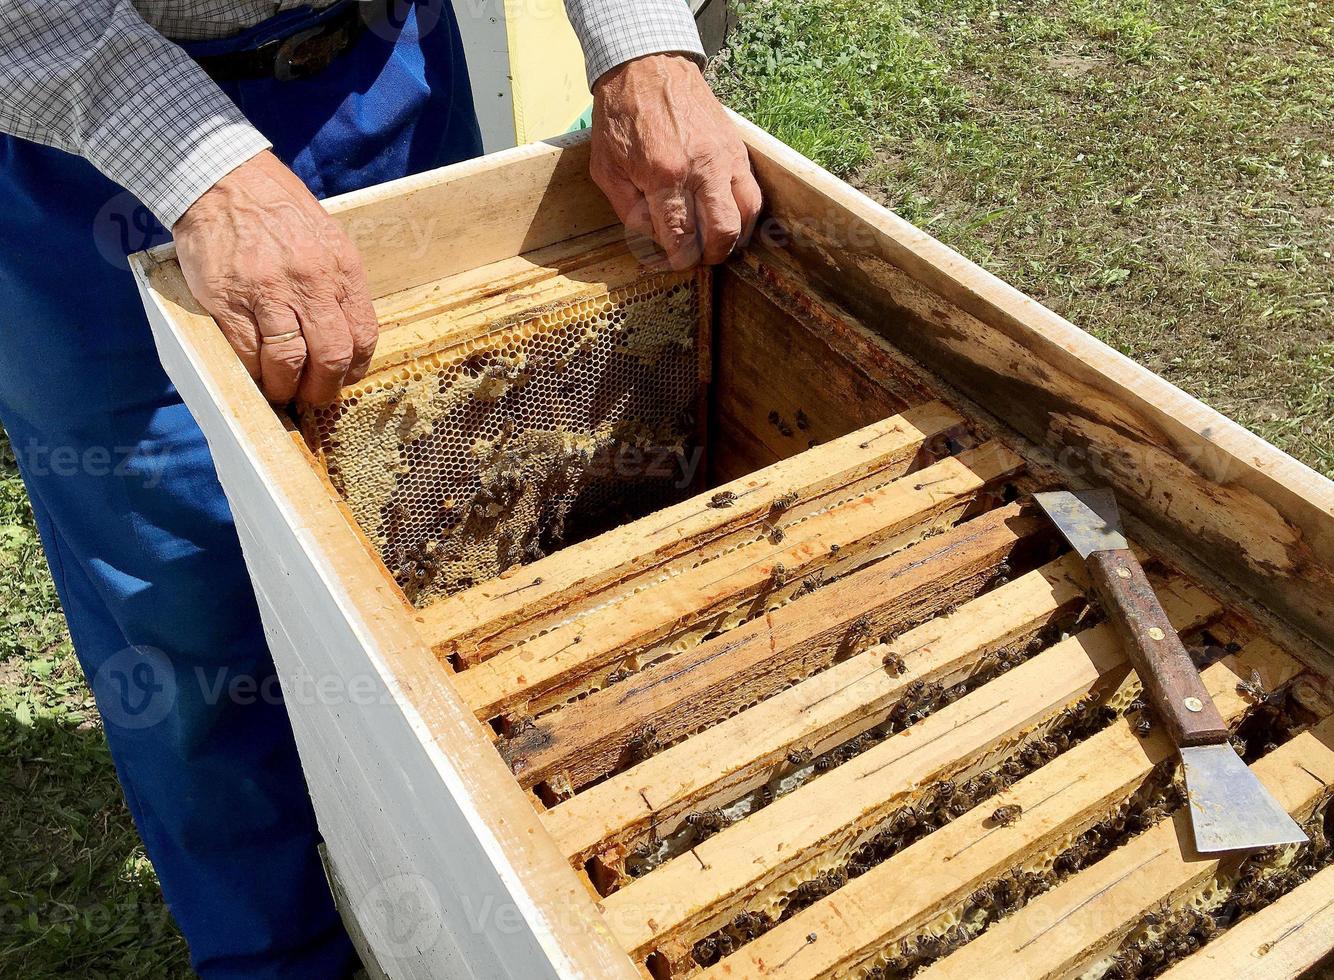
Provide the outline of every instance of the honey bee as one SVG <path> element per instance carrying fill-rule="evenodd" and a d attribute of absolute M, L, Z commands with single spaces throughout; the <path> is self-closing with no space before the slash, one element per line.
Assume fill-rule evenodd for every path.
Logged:
<path fill-rule="evenodd" d="M 720 491 L 712 495 L 707 506 L 714 509 L 721 509 L 733 506 L 736 502 L 737 496 L 733 491 Z"/>
<path fill-rule="evenodd" d="M 799 494 L 795 491 L 790 491 L 774 499 L 770 508 L 771 512 L 778 513 L 785 511 L 795 505 L 799 499 Z"/>
<path fill-rule="evenodd" d="M 805 578 L 793 593 L 791 598 L 796 599 L 808 594 L 818 589 L 823 582 L 823 570 L 819 570 Z"/>
<path fill-rule="evenodd" d="M 824 773 L 829 771 L 836 767 L 839 761 L 837 757 L 833 754 L 825 754 L 816 759 L 814 765 L 814 769 L 816 773 Z"/>
<path fill-rule="evenodd" d="M 844 635 L 844 642 L 850 646 L 855 646 L 866 642 L 871 638 L 872 626 L 872 620 L 870 614 L 863 614 L 850 623 Z"/>
<path fill-rule="evenodd" d="M 782 543 L 786 537 L 786 533 L 783 528 L 774 524 L 766 523 L 764 526 L 764 531 L 769 543 L 774 545 Z"/>
<path fill-rule="evenodd" d="M 645 724 L 632 733 L 627 743 L 625 751 L 629 760 L 633 762 L 639 762 L 661 750 L 662 744 L 658 738 L 656 728 L 650 724 Z"/>
<path fill-rule="evenodd" d="M 913 806 L 906 806 L 896 811 L 890 819 L 887 830 L 895 837 L 901 837 L 916 827 L 919 822 L 919 813 Z"/>
<path fill-rule="evenodd" d="M 789 764 L 800 767 L 805 765 L 810 762 L 813 754 L 811 748 L 794 749 L 789 749 L 786 757 Z"/>
<path fill-rule="evenodd" d="M 788 571 L 785 565 L 781 562 L 776 562 L 773 566 L 770 572 L 771 584 L 776 587 L 782 586 L 787 581 L 788 575 Z"/>
<path fill-rule="evenodd" d="M 761 914 L 749 911 L 742 911 L 731 920 L 730 927 L 737 932 L 749 939 L 755 938 L 764 927 L 767 921 Z"/>
<path fill-rule="evenodd" d="M 706 937 L 696 942 L 691 954 L 699 966 L 710 966 L 719 959 L 716 941 L 711 937 Z"/>
<path fill-rule="evenodd" d="M 1076 841 L 1071 847 L 1056 857 L 1053 863 L 1053 870 L 1060 875 L 1068 875 L 1080 869 L 1086 861 L 1091 849 L 1087 841 Z"/>
<path fill-rule="evenodd" d="M 1153 727 L 1150 717 L 1146 714 L 1141 714 L 1134 723 L 1133 728 L 1134 733 L 1141 738 L 1146 738 L 1152 733 Z"/>
<path fill-rule="evenodd" d="M 697 837 L 701 839 L 717 832 L 727 826 L 728 820 L 720 808 L 713 808 L 706 810 L 693 812 L 687 815 L 685 819 L 686 824 L 694 830 Z"/>
<path fill-rule="evenodd" d="M 886 653 L 882 659 L 882 663 L 890 672 L 896 676 L 903 676 L 907 671 L 906 664 L 902 657 L 891 651 Z"/>
<path fill-rule="evenodd" d="M 1017 804 L 1006 804 L 997 808 L 991 815 L 991 821 L 998 826 L 1009 827 L 1017 823 L 1022 815 L 1022 807 Z"/>
<path fill-rule="evenodd" d="M 1252 669 L 1249 678 L 1238 682 L 1236 686 L 1237 693 L 1251 699 L 1254 704 L 1261 705 L 1269 704 L 1279 699 L 1280 695 L 1277 691 L 1271 691 L 1265 688 L 1258 670 Z"/>
<path fill-rule="evenodd" d="M 795 416 L 795 421 L 798 429 L 804 431 L 809 428 L 809 420 L 803 410 L 797 409 Z"/>

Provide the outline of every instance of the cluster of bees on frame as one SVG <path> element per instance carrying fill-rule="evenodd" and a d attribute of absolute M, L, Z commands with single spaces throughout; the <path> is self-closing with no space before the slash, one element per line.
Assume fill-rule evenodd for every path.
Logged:
<path fill-rule="evenodd" d="M 1311 841 L 1303 845 L 1267 849 L 1249 856 L 1233 874 L 1211 880 L 1197 893 L 1196 901 L 1149 911 L 1138 926 L 1118 947 L 1101 976 L 1107 980 L 1142 980 L 1159 974 L 1176 962 L 1194 953 L 1214 936 L 1256 911 L 1263 909 L 1334 862 L 1334 853 L 1329 834 L 1330 813 L 1328 804 L 1303 827 Z"/>
<path fill-rule="evenodd" d="M 701 967 L 710 965 L 944 825 L 1000 793 L 1071 746 L 1105 727 L 1123 713 L 1135 724 L 1148 713 L 1140 696 L 1118 712 L 1091 695 L 1061 712 L 1047 730 L 1026 738 L 1002 763 L 965 780 L 945 779 L 931 785 L 917 801 L 894 811 L 876 834 L 855 850 L 846 864 L 814 874 L 789 893 L 776 916 L 748 910 L 694 945 L 693 958 Z M 1001 876 L 973 892 L 942 927 L 899 942 L 867 969 L 869 980 L 899 980 L 956 950 L 997 920 L 1109 854 L 1115 848 L 1166 819 L 1185 802 L 1184 787 L 1165 763 L 1129 798 L 1045 860 Z M 1315 844 L 1304 847 L 1305 856 L 1280 873 L 1267 872 L 1264 860 L 1249 861 L 1230 900 L 1205 923 L 1197 911 L 1183 911 L 1143 950 L 1129 948 L 1107 975 L 1115 980 L 1150 976 L 1175 955 L 1184 955 L 1235 919 L 1287 891 L 1334 859 L 1323 832 L 1310 832 Z M 893 720 L 816 759 L 809 751 L 793 750 L 786 761 L 793 766 L 810 766 L 815 773 L 834 767 L 940 704 L 949 703 L 961 692 L 925 684 L 912 690 L 903 711 Z M 1268 691 L 1254 675 L 1237 686 L 1254 704 L 1247 717 L 1251 738 L 1269 750 L 1291 733 L 1293 724 L 1283 692 Z M 730 823 L 723 809 L 714 809 L 690 815 L 686 820 L 698 840 L 717 832 Z M 985 822 L 992 827 L 1011 826 L 1024 818 L 1020 805 L 999 802 Z M 1128 969 L 1141 962 L 1157 968 L 1147 972 Z M 1238 753 L 1246 752 L 1242 737 L 1233 738 Z M 769 790 L 760 803 L 773 801 Z"/>
<path fill-rule="evenodd" d="M 1108 724 L 1117 714 L 1093 698 L 1086 698 L 1061 712 L 1050 727 L 1025 740 L 1002 762 L 967 779 L 942 779 L 929 786 L 912 802 L 893 811 L 876 833 L 854 850 L 847 863 L 812 875 L 787 894 L 776 917 L 757 911 L 746 911 L 725 926 L 697 942 L 691 952 L 696 963 L 708 967 L 787 918 L 832 893 L 915 842 L 1000 793 L 1068 748 Z M 997 883 L 992 898 L 998 908 L 1019 908 L 1037 884 L 1022 876 Z M 1022 819 L 1022 809 L 1018 804 L 997 802 L 987 821 L 996 826 L 1009 826 Z M 701 827 L 712 833 L 727 825 L 723 811 L 713 811 L 715 818 L 701 818 Z M 883 727 L 864 734 L 856 751 L 862 751 L 890 733 Z M 819 760 L 800 752 L 789 755 L 789 764 L 814 767 Z M 925 946 L 914 954 L 933 950 L 938 940 L 924 937 Z M 960 944 L 966 940 L 961 932 L 955 936 Z"/>

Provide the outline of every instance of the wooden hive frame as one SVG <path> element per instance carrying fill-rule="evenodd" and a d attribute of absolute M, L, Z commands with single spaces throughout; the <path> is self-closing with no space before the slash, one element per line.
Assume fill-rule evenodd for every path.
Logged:
<path fill-rule="evenodd" d="M 405 599 L 292 423 L 270 410 L 185 287 L 169 247 L 133 260 L 166 367 L 209 438 L 242 538 L 335 873 L 364 943 L 392 976 L 679 976 L 974 975 L 987 963 L 1042 977 L 1126 968 L 1137 956 L 1191 977 L 1226 955 L 1263 977 L 1294 976 L 1334 946 L 1325 851 L 1204 861 L 1186 845 L 1168 744 L 1145 724 L 1122 648 L 1087 595 L 1083 570 L 1025 501 L 1030 490 L 1110 482 L 1133 515 L 1129 529 L 1183 638 L 1206 653 L 1206 681 L 1258 773 L 1296 816 L 1318 822 L 1334 772 L 1334 726 L 1326 693 L 1334 635 L 1334 489 L 1327 481 L 1076 329 L 742 121 L 772 218 L 761 240 L 708 277 L 712 297 L 707 477 L 682 501 L 417 609 Z M 385 330 L 376 369 L 487 331 L 516 312 L 585 298 L 639 275 L 605 202 L 587 178 L 587 142 L 575 138 L 522 148 L 329 202 L 362 249 Z M 1192 931 L 1248 888 L 1281 897 L 1183 958 Z"/>

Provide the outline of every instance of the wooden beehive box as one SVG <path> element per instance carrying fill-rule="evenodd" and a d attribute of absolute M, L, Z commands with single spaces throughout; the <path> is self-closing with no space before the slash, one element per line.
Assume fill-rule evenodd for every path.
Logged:
<path fill-rule="evenodd" d="M 332 411 L 291 418 L 270 409 L 186 290 L 169 247 L 134 262 L 166 367 L 207 434 L 232 503 L 346 910 L 387 975 L 518 977 L 1111 976 L 1300 973 L 1334 944 L 1334 877 L 1323 819 L 1334 763 L 1326 652 L 1334 643 L 1334 485 L 995 279 L 754 128 L 744 128 L 771 217 L 760 240 L 717 270 L 672 274 L 642 268 L 587 175 L 587 144 L 578 138 L 517 149 L 330 202 L 362 249 L 385 328 L 374 371 Z M 1026 502 L 1033 489 L 1111 483 L 1134 518 L 1129 530 L 1247 759 L 1317 843 L 1251 858 L 1201 858 L 1188 848 L 1170 747 L 1146 722 L 1122 649 L 1087 597 L 1083 570 Z"/>

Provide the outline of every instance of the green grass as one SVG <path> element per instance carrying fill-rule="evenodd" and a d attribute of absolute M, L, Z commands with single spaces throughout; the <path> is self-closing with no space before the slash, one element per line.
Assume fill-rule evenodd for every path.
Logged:
<path fill-rule="evenodd" d="M 0 594 L 5 597 L 0 613 L 0 975 L 33 979 L 78 976 L 89 978 L 190 976 L 185 945 L 169 915 L 122 798 L 90 695 L 75 658 L 8 443 L 0 437 Z"/>
<path fill-rule="evenodd" d="M 1210 3 L 1087 0 L 1049 5 L 950 0 L 876 3 L 845 0 L 766 0 L 743 5 L 739 32 L 715 69 L 717 87 L 730 104 L 947 243 L 1327 474 L 1334 474 L 1334 327 L 1330 316 L 1334 263 L 1334 5 L 1284 0 Z M 170 922 L 117 787 L 103 739 L 71 648 L 8 446 L 0 440 L 0 876 L 0 974 L 18 976 L 153 977 L 186 975 L 185 946 Z"/>
<path fill-rule="evenodd" d="M 733 107 L 918 225 L 1098 336 L 1326 474 L 1334 474 L 1334 260 L 1334 7 L 1327 3 L 1260 0 L 1209 3 L 1106 0 L 1043 4 L 957 0 L 902 2 L 762 0 L 742 4 L 739 32 L 714 70 L 718 90 Z"/>

